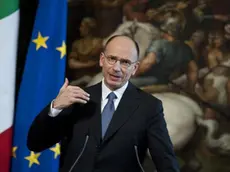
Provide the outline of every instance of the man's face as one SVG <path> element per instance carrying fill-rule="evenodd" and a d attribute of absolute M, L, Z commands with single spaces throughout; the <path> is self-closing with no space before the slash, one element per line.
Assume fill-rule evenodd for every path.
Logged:
<path fill-rule="evenodd" d="M 208 36 L 208 42 L 210 46 L 213 46 L 214 42 L 215 35 L 214 34 L 214 33 L 209 33 Z"/>
<path fill-rule="evenodd" d="M 82 21 L 82 22 L 79 29 L 80 31 L 80 35 L 83 37 L 88 35 L 89 31 L 89 29 L 86 23 L 87 22 Z"/>
<path fill-rule="evenodd" d="M 107 46 L 105 52 L 101 53 L 100 58 L 100 66 L 102 67 L 105 83 L 112 91 L 121 87 L 129 80 L 132 75 L 134 75 L 137 69 L 139 64 L 137 56 L 137 54 L 134 43 L 128 38 L 124 37 L 115 37 Z"/>
<path fill-rule="evenodd" d="M 192 41 L 197 45 L 201 44 L 204 40 L 204 32 L 200 31 L 197 31 L 193 33 L 192 36 Z"/>
<path fill-rule="evenodd" d="M 206 0 L 198 0 L 198 5 L 204 5 L 209 1 Z"/>
<path fill-rule="evenodd" d="M 224 39 L 222 35 L 216 35 L 216 39 L 215 37 L 214 42 L 216 48 L 220 48 L 224 43 Z"/>
<path fill-rule="evenodd" d="M 230 24 L 226 24 L 224 28 L 225 30 L 225 38 L 229 40 L 230 40 Z"/>

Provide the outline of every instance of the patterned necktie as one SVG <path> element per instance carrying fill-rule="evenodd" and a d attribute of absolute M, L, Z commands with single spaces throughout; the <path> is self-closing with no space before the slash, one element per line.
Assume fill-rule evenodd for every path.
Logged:
<path fill-rule="evenodd" d="M 112 118 L 113 114 L 115 110 L 114 104 L 113 100 L 116 98 L 117 98 L 115 94 L 112 92 L 107 96 L 108 100 L 108 101 L 103 110 L 102 115 L 102 138 L 103 138 L 107 129 Z"/>

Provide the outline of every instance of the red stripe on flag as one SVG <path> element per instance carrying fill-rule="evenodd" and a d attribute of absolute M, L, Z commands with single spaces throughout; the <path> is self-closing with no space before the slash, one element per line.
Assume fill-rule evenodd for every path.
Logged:
<path fill-rule="evenodd" d="M 0 134 L 0 171 L 3 172 L 9 172 L 10 170 L 10 161 L 12 153 L 12 127 L 8 129 L 7 130 Z"/>

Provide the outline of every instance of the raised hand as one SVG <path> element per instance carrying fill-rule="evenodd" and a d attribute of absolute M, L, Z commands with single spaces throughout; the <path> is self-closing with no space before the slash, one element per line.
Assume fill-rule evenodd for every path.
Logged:
<path fill-rule="evenodd" d="M 61 88 L 58 95 L 53 102 L 53 108 L 57 109 L 61 109 L 66 108 L 71 105 L 75 103 L 85 104 L 89 101 L 90 97 L 90 95 L 82 89 L 80 87 L 76 86 L 70 86 L 69 83 L 68 79 L 66 77 L 65 82 Z"/>

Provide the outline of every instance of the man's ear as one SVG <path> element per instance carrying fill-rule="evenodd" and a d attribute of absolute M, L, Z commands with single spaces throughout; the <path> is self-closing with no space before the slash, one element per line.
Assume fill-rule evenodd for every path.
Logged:
<path fill-rule="evenodd" d="M 99 64 L 101 68 L 102 67 L 104 62 L 104 55 L 101 51 L 100 56 Z"/>
<path fill-rule="evenodd" d="M 137 70 L 138 70 L 140 62 L 139 61 L 135 63 L 133 73 L 132 71 L 132 76 L 134 76 L 135 75 Z"/>

